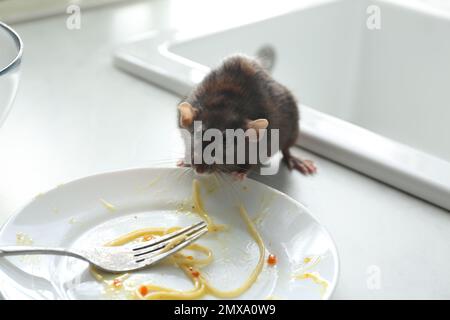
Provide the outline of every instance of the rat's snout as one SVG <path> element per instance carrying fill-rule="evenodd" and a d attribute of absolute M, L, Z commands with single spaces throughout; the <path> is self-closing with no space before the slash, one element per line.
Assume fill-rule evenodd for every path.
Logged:
<path fill-rule="evenodd" d="M 202 174 L 200 173 L 204 173 L 206 170 L 205 165 L 201 164 L 200 165 L 196 165 L 195 168 L 196 172 Z"/>
<path fill-rule="evenodd" d="M 195 167 L 194 168 L 196 172 L 196 173 L 201 174 L 207 173 L 211 173 L 213 170 L 212 166 L 211 165 L 203 164 L 197 164 L 193 166 Z"/>
<path fill-rule="evenodd" d="M 195 172 L 202 174 L 203 173 L 209 173 L 213 171 L 211 166 L 210 166 L 206 164 L 202 163 L 203 164 L 199 164 L 195 165 Z"/>

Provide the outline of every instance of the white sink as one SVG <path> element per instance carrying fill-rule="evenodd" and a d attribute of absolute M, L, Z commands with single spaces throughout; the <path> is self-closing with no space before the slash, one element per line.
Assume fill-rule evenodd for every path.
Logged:
<path fill-rule="evenodd" d="M 442 207 L 450 210 L 450 16 L 418 1 L 319 0 L 307 2 L 295 11 L 239 27 L 202 35 L 185 35 L 175 32 L 153 32 L 123 46 L 115 53 L 115 64 L 120 68 L 177 94 L 184 95 L 215 65 L 225 56 L 238 52 L 255 55 L 263 48 L 275 54 L 273 76 L 291 89 L 301 102 L 301 135 L 299 145 Z M 369 30 L 366 23 L 374 7 L 380 9 L 380 29 Z"/>
<path fill-rule="evenodd" d="M 0 22 L 0 128 L 3 123 L 10 109 L 15 96 L 19 80 L 19 70 L 21 61 L 23 46 L 20 38 L 16 32 L 8 26 Z"/>

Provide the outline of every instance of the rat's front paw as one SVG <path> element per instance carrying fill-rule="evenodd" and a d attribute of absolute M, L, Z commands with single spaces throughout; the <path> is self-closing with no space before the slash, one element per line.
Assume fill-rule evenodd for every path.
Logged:
<path fill-rule="evenodd" d="M 295 169 L 305 175 L 312 175 L 316 173 L 317 169 L 313 161 L 300 159 L 291 155 L 288 151 L 284 151 L 283 154 L 283 160 L 286 164 L 289 170 Z"/>
<path fill-rule="evenodd" d="M 304 160 L 293 157 L 290 157 L 292 158 L 286 160 L 287 165 L 290 170 L 293 169 L 300 171 L 302 174 L 307 175 L 311 175 L 316 173 L 317 169 L 312 160 Z"/>

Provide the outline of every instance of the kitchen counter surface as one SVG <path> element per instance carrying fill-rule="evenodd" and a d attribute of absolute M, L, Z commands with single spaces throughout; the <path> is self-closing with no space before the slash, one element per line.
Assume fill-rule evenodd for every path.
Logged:
<path fill-rule="evenodd" d="M 116 5 L 83 12 L 81 30 L 67 30 L 66 25 L 67 16 L 59 16 L 13 25 L 25 41 L 25 52 L 20 87 L 14 107 L 0 134 L 0 224 L 35 195 L 63 182 L 94 173 L 131 167 L 151 166 L 161 159 L 174 161 L 182 156 L 179 151 L 181 144 L 176 127 L 176 105 L 180 98 L 117 70 L 112 64 L 112 51 L 120 44 L 138 34 L 155 28 L 198 28 L 215 23 L 219 27 L 244 20 L 246 14 L 239 12 L 230 20 L 224 12 L 226 4 L 216 5 L 216 15 L 202 16 L 201 10 L 194 10 L 193 16 L 187 15 L 186 1 L 151 1 Z M 358 298 L 450 298 L 450 213 L 321 157 L 297 148 L 293 153 L 314 159 L 320 171 L 315 177 L 305 177 L 295 172 L 290 173 L 284 168 L 276 175 L 258 179 L 284 192 L 306 205 L 330 232 L 337 244 L 341 264 L 340 279 L 334 295 L 335 299 Z M 286 7 L 289 1 L 281 1 Z M 274 11 L 267 7 L 266 12 Z"/>

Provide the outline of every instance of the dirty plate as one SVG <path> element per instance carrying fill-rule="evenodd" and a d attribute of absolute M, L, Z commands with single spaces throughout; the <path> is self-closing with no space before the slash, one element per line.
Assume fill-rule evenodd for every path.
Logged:
<path fill-rule="evenodd" d="M 335 287 L 338 271 L 338 260 L 335 245 L 327 232 L 302 205 L 282 193 L 250 179 L 243 182 L 237 182 L 221 176 L 195 176 L 190 170 L 174 168 L 148 168 L 127 170 L 96 175 L 84 178 L 62 185 L 35 198 L 7 222 L 0 231 L 0 244 L 5 245 L 19 244 L 73 248 L 79 246 L 94 246 L 101 245 L 128 232 L 147 227 L 187 226 L 199 220 L 199 216 L 192 212 L 192 182 L 194 178 L 199 179 L 205 208 L 215 223 L 228 225 L 226 230 L 204 236 L 197 242 L 212 248 L 214 260 L 210 265 L 202 268 L 202 272 L 217 289 L 228 290 L 234 289 L 246 280 L 257 263 L 259 256 L 258 247 L 249 233 L 238 211 L 239 205 L 243 205 L 260 233 L 266 246 L 265 261 L 270 253 L 277 255 L 277 264 L 271 267 L 265 262 L 262 272 L 252 287 L 238 298 L 247 299 L 328 299 Z M 120 299 L 129 297 L 129 293 L 143 283 L 150 283 L 180 290 L 187 290 L 193 287 L 191 281 L 175 266 L 162 264 L 132 274 L 123 282 L 128 290 L 112 290 L 94 278 L 85 262 L 72 258 L 48 256 L 0 257 L 0 290 L 5 299 Z"/>

